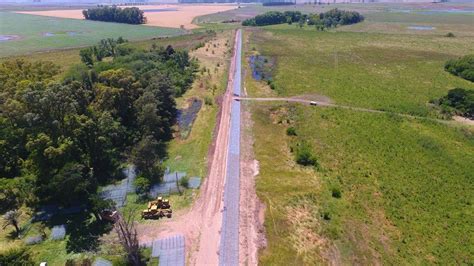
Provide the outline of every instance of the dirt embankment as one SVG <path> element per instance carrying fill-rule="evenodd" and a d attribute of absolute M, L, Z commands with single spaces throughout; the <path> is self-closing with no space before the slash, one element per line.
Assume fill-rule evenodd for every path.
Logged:
<path fill-rule="evenodd" d="M 258 251 L 266 246 L 265 229 L 263 225 L 265 206 L 256 195 L 255 180 L 259 173 L 259 164 L 255 157 L 253 149 L 253 143 L 252 128 L 253 124 L 249 110 L 249 107 L 244 104 L 242 109 L 241 132 L 241 160 L 240 183 L 240 205 L 239 238 L 240 242 L 239 255 L 239 265 L 258 265 Z"/>

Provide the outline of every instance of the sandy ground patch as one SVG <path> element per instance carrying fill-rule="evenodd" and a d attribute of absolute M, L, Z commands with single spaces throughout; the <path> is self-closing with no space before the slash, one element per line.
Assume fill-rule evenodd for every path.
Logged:
<path fill-rule="evenodd" d="M 192 23 L 193 19 L 199 16 L 231 10 L 237 8 L 237 5 L 231 4 L 218 4 L 196 5 L 191 5 L 183 4 L 181 5 L 156 5 L 138 6 L 141 10 L 145 11 L 145 15 L 147 18 L 147 26 L 159 26 L 164 27 L 179 28 L 183 25 L 185 29 L 193 29 L 199 27 Z M 35 15 L 64 18 L 79 19 L 84 19 L 82 12 L 82 9 L 75 9 L 73 10 L 58 10 L 36 11 L 21 11 L 16 13 Z"/>
<path fill-rule="evenodd" d="M 453 116 L 453 119 L 458 122 L 468 125 L 474 126 L 474 120 L 469 119 L 461 116 Z"/>

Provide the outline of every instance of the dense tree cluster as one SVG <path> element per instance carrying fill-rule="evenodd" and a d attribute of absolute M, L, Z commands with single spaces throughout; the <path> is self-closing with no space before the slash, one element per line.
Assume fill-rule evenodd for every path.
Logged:
<path fill-rule="evenodd" d="M 31 63 L 23 60 L 4 61 L 0 65 L 0 162 L 0 199 L 1 213 L 16 208 L 27 201 L 33 205 L 52 203 L 68 206 L 80 203 L 92 210 L 101 203 L 97 196 L 98 186 L 121 176 L 121 164 L 131 158 L 136 164 L 141 175 L 156 179 L 161 172 L 160 160 L 165 154 L 165 144 L 172 136 L 172 127 L 176 118 L 175 97 L 185 92 L 192 84 L 197 65 L 185 51 L 175 51 L 171 46 L 143 51 L 129 49 L 123 53 L 118 53 L 113 46 L 121 41 L 104 40 L 97 47 L 109 45 L 100 56 L 115 58 L 101 61 L 94 52 L 95 59 L 91 61 L 84 59 L 84 51 L 80 52 L 86 64 L 77 65 L 68 72 L 63 80 L 58 80 L 59 68 L 52 63 L 44 62 Z"/>
<path fill-rule="evenodd" d="M 298 11 L 289 11 L 283 12 L 271 11 L 246 20 L 242 22 L 242 26 L 262 26 L 280 24 L 286 23 L 290 24 L 295 23 L 299 23 L 302 27 L 304 24 L 313 25 L 319 30 L 323 30 L 326 28 L 336 27 L 340 25 L 348 25 L 357 23 L 363 21 L 364 17 L 356 11 L 346 11 L 337 9 L 333 9 L 324 13 L 316 14 L 303 14 Z"/>
<path fill-rule="evenodd" d="M 474 90 L 469 90 L 460 88 L 456 88 L 449 91 L 447 95 L 439 99 L 437 102 L 446 112 L 451 113 L 457 114 L 474 120 Z"/>
<path fill-rule="evenodd" d="M 131 53 L 131 49 L 123 44 L 128 42 L 120 36 L 117 40 L 110 38 L 101 40 L 99 44 L 95 46 L 80 50 L 80 54 L 81 60 L 84 63 L 88 66 L 92 66 L 95 61 L 102 61 L 103 58 L 108 57 L 114 57 L 126 55 Z"/>
<path fill-rule="evenodd" d="M 245 20 L 242 23 L 243 26 L 262 26 L 280 24 L 290 22 L 298 22 L 292 20 L 293 16 L 291 15 L 287 16 L 286 17 L 284 13 L 276 11 L 270 11 L 263 14 L 257 16 L 253 18 Z M 293 13 L 297 13 L 302 14 L 299 12 L 291 12 Z"/>
<path fill-rule="evenodd" d="M 136 7 L 128 7 L 123 9 L 115 6 L 105 6 L 103 7 L 91 8 L 83 11 L 83 15 L 85 19 L 90 20 L 109 22 L 123 23 L 130 24 L 146 24 L 146 18 L 143 11 Z"/>
<path fill-rule="evenodd" d="M 474 55 L 468 55 L 458 59 L 450 60 L 445 64 L 445 70 L 453 74 L 463 78 L 470 81 L 474 82 Z"/>

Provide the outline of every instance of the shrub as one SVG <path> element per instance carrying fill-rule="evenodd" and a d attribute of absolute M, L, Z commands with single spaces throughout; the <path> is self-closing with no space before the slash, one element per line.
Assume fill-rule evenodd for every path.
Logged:
<path fill-rule="evenodd" d="M 467 80 L 474 82 L 474 55 L 466 55 L 466 56 L 453 60 L 449 60 L 445 65 L 445 70 L 449 72 L 454 75 L 456 75 Z"/>
<path fill-rule="evenodd" d="M 451 32 L 448 33 L 444 36 L 446 37 L 450 37 L 451 38 L 456 36 Z"/>
<path fill-rule="evenodd" d="M 145 195 L 149 191 L 151 187 L 150 180 L 146 178 L 143 176 L 139 176 L 134 180 L 135 190 L 138 195 Z"/>
<path fill-rule="evenodd" d="M 443 109 L 449 113 L 451 110 L 456 113 L 471 119 L 474 119 L 474 90 L 468 90 L 461 88 L 456 88 L 449 91 L 447 95 L 439 99 L 438 103 Z"/>
<path fill-rule="evenodd" d="M 341 198 L 342 194 L 340 190 L 340 188 L 335 188 L 337 187 L 331 189 L 333 190 L 331 191 L 332 197 L 340 199 L 338 198 Z"/>
<path fill-rule="evenodd" d="M 213 99 L 211 97 L 207 96 L 206 96 L 204 100 L 205 104 L 211 106 L 213 105 Z"/>
<path fill-rule="evenodd" d="M 294 127 L 290 127 L 288 128 L 287 128 L 286 132 L 288 136 L 297 136 L 296 129 Z"/>
<path fill-rule="evenodd" d="M 313 154 L 311 148 L 306 142 L 303 142 L 297 147 L 296 152 L 296 162 L 301 165 L 306 166 L 313 166 L 317 167 L 318 163 L 316 158 Z"/>
<path fill-rule="evenodd" d="M 328 211 L 324 211 L 322 215 L 323 219 L 327 221 L 331 220 L 331 216 L 329 212 Z"/>
<path fill-rule="evenodd" d="M 189 179 L 186 175 L 185 177 L 181 178 L 179 181 L 180 186 L 184 187 L 185 188 L 189 188 Z"/>
<path fill-rule="evenodd" d="M 0 265 L 21 265 L 23 266 L 34 265 L 33 261 L 31 260 L 29 252 L 24 248 L 20 248 L 16 249 L 11 249 L 4 253 L 0 254 Z"/>

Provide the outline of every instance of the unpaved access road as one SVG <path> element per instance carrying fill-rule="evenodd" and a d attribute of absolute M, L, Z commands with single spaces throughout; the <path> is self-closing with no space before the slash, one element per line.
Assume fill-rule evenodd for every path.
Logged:
<path fill-rule="evenodd" d="M 321 101 L 317 101 L 302 99 L 297 97 L 287 98 L 271 97 L 265 98 L 243 97 L 233 97 L 234 100 L 241 101 L 271 102 L 287 102 L 298 103 L 317 106 L 322 107 L 329 107 L 345 109 L 354 111 L 363 112 L 375 113 L 386 114 L 391 114 L 403 117 L 414 119 L 428 120 L 431 121 L 447 124 L 453 123 L 469 125 L 474 125 L 469 123 L 464 120 L 457 119 L 453 120 L 445 120 L 433 118 L 412 115 L 400 113 L 395 113 L 388 111 L 348 106 Z"/>
<path fill-rule="evenodd" d="M 214 141 L 209 153 L 209 174 L 202 184 L 200 192 L 196 200 L 190 209 L 185 211 L 176 213 L 171 220 L 166 220 L 159 224 L 153 223 L 137 225 L 137 230 L 141 244 L 149 243 L 156 239 L 182 233 L 185 237 L 186 259 L 188 265 L 219 265 L 219 258 L 220 236 L 223 215 L 222 214 L 224 205 L 223 199 L 225 180 L 229 150 L 230 127 L 230 123 L 232 96 L 234 80 L 234 75 L 236 67 L 236 47 L 234 47 L 234 53 L 229 70 L 229 78 L 226 91 L 222 98 L 221 107 L 218 116 Z M 237 32 L 236 39 L 240 36 Z M 236 40 L 235 44 L 240 43 Z"/>

